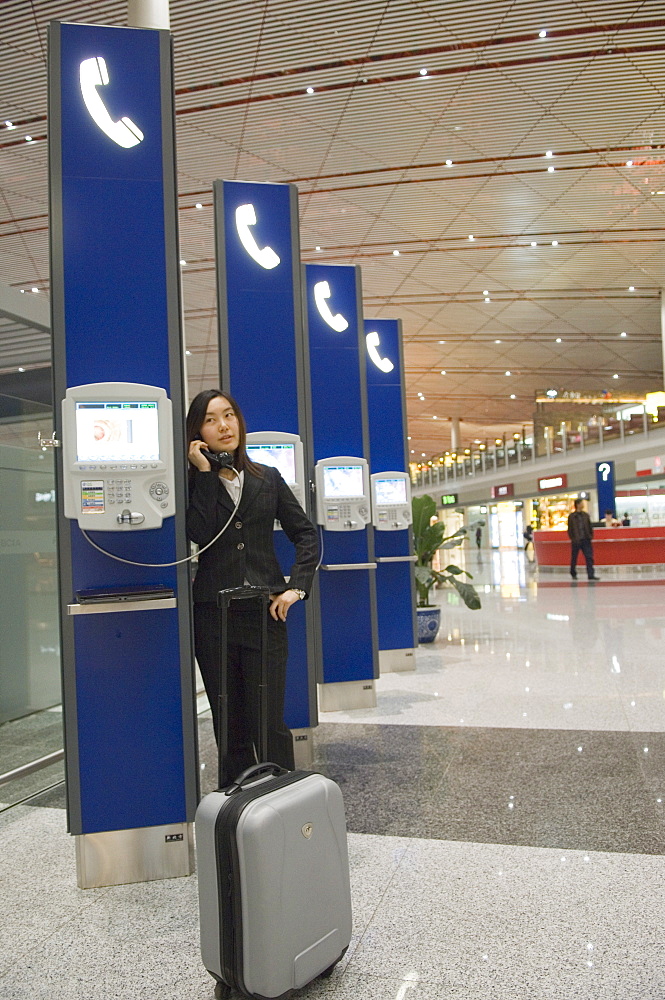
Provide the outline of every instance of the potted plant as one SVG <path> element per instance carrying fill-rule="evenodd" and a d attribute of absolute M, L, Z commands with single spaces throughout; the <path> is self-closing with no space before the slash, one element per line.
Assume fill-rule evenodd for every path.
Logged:
<path fill-rule="evenodd" d="M 467 539 L 469 529 L 484 525 L 484 520 L 477 521 L 468 527 L 462 527 L 449 537 L 445 535 L 445 525 L 438 520 L 432 523 L 432 519 L 436 516 L 436 503 L 431 495 L 412 497 L 413 530 L 416 559 L 415 569 L 417 596 L 417 608 L 419 643 L 433 642 L 439 631 L 441 608 L 431 603 L 430 597 L 432 588 L 438 584 L 450 585 L 455 589 L 469 609 L 476 610 L 481 608 L 479 595 L 473 586 L 462 579 L 463 575 L 472 580 L 472 575 L 454 564 L 449 564 L 442 570 L 435 570 L 431 564 L 436 551 L 457 547 Z"/>

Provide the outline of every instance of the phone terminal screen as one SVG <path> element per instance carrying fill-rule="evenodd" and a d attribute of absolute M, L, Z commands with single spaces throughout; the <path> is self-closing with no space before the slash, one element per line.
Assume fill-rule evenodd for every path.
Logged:
<path fill-rule="evenodd" d="M 295 445 L 291 443 L 281 444 L 257 443 L 248 443 L 246 447 L 247 453 L 251 460 L 277 469 L 287 484 L 292 485 L 296 484 Z"/>
<path fill-rule="evenodd" d="M 158 405 L 156 401 L 93 401 L 76 403 L 76 424 L 77 462 L 109 462 L 156 461 L 160 458 L 159 439 Z"/>
<path fill-rule="evenodd" d="M 382 505 L 387 505 L 402 504 L 407 502 L 406 489 L 406 481 L 401 478 L 397 479 L 379 479 L 375 480 L 375 489 L 376 503 Z"/>
<path fill-rule="evenodd" d="M 363 482 L 363 471 L 361 466 L 355 465 L 351 466 L 323 466 L 324 498 L 328 499 L 362 497 L 364 493 Z"/>

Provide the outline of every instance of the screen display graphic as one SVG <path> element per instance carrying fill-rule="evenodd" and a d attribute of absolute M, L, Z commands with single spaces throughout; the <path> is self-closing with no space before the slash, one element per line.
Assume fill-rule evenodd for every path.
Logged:
<path fill-rule="evenodd" d="M 375 480 L 375 492 L 377 504 L 385 505 L 406 503 L 407 499 L 406 494 L 406 481 L 400 478 L 398 479 L 379 479 Z"/>
<path fill-rule="evenodd" d="M 76 420 L 77 462 L 122 462 L 155 461 L 159 459 L 158 402 L 93 401 L 76 403 Z"/>
<path fill-rule="evenodd" d="M 287 484 L 292 485 L 296 484 L 295 449 L 294 444 L 270 444 L 266 443 L 254 444 L 248 443 L 246 447 L 247 453 L 251 460 L 277 469 Z"/>
<path fill-rule="evenodd" d="M 363 471 L 361 466 L 328 466 L 323 468 L 324 488 L 324 499 L 363 497 L 364 493 L 363 482 Z"/>

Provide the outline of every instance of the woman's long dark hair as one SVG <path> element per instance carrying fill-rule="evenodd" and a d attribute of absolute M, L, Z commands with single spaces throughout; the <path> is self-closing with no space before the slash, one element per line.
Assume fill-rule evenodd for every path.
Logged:
<path fill-rule="evenodd" d="M 210 401 L 215 398 L 220 397 L 226 399 L 232 408 L 238 420 L 239 432 L 239 443 L 234 455 L 234 466 L 238 472 L 244 471 L 259 478 L 263 478 L 263 474 L 259 466 L 248 457 L 246 450 L 246 424 L 241 410 L 231 394 L 220 389 L 211 389 L 200 391 L 191 403 L 187 414 L 186 423 L 187 451 L 192 441 L 200 438 L 201 431 Z M 195 471 L 194 466 L 189 462 L 189 473 L 191 478 Z"/>

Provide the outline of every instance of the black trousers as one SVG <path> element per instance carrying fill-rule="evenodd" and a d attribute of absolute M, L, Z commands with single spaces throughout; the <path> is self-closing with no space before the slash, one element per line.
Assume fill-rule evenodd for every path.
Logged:
<path fill-rule="evenodd" d="M 576 569 L 578 557 L 578 553 L 582 551 L 586 562 L 587 574 L 590 580 L 594 575 L 594 565 L 592 544 L 590 538 L 583 538 L 579 540 L 571 542 L 571 554 L 570 573 L 574 578 L 576 575 Z"/>
<path fill-rule="evenodd" d="M 258 609 L 254 602 L 231 603 L 228 615 L 228 634 L 225 638 L 228 652 L 227 682 L 228 700 L 229 750 L 223 762 L 222 785 L 232 781 L 246 768 L 257 762 L 258 746 L 258 721 L 261 629 Z M 288 644 L 286 623 L 274 620 L 268 613 L 268 760 L 290 769 L 294 768 L 292 735 L 283 720 Z M 216 738 L 219 742 L 219 689 L 221 612 L 214 603 L 194 604 L 195 651 L 211 708 Z"/>

